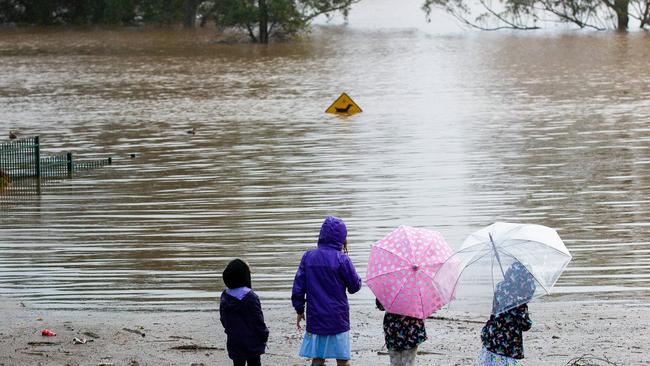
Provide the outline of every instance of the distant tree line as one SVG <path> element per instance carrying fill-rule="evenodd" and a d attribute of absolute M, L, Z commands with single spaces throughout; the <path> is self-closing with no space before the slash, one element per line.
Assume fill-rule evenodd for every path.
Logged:
<path fill-rule="evenodd" d="M 5 23 L 44 25 L 67 24 L 134 24 L 140 22 L 153 22 L 161 24 L 169 24 L 181 20 L 189 0 L 0 0 L 0 22 Z"/>
<path fill-rule="evenodd" d="M 636 19 L 641 29 L 650 29 L 650 0 L 425 0 L 423 7 L 428 16 L 432 9 L 438 7 L 442 8 L 462 22 L 473 27 L 486 30 L 493 30 L 506 28 L 513 29 L 539 29 L 538 22 L 545 22 L 554 21 L 573 24 L 580 28 L 590 28 L 599 30 L 614 29 L 625 32 L 629 26 L 630 19 Z"/>
<path fill-rule="evenodd" d="M 212 21 L 220 28 L 236 28 L 246 32 L 253 42 L 268 43 L 272 37 L 284 37 L 293 35 L 306 28 L 312 19 L 322 14 L 329 16 L 337 11 L 346 16 L 352 4 L 360 0 L 215 0 L 211 1 L 197 0 L 0 0 L 0 24 L 39 25 L 79 25 L 112 24 L 128 25 L 143 24 L 169 25 L 180 24 L 187 28 L 203 26 Z"/>

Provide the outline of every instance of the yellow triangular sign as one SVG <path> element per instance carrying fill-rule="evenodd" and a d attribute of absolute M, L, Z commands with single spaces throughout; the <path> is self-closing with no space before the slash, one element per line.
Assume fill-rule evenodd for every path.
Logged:
<path fill-rule="evenodd" d="M 329 108 L 326 109 L 325 113 L 344 114 L 353 114 L 362 112 L 362 110 L 346 93 L 342 93 L 332 104 Z"/>

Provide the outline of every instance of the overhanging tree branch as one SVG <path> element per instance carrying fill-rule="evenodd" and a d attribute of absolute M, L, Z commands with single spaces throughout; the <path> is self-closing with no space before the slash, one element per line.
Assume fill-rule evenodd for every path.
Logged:
<path fill-rule="evenodd" d="M 515 26 L 508 25 L 504 26 L 488 27 L 482 26 L 476 23 L 469 20 L 463 16 L 455 12 L 450 12 L 448 13 L 457 19 L 457 20 L 466 25 L 473 28 L 485 31 L 496 31 L 505 29 L 526 30 L 534 30 L 539 28 L 535 26 L 531 27 L 522 27 L 514 25 Z"/>
<path fill-rule="evenodd" d="M 529 30 L 540 29 L 536 26 L 532 26 L 532 27 L 520 25 L 513 22 L 509 21 L 503 16 L 492 9 L 492 7 L 487 5 L 484 0 L 478 0 L 481 4 L 486 10 L 500 21 L 508 25 L 492 29 L 490 30 L 506 29 L 506 28 L 522 30 Z"/>
<path fill-rule="evenodd" d="M 646 19 L 646 22 L 641 21 L 644 27 L 650 24 L 650 6 L 646 7 L 650 0 L 424 0 L 423 8 L 428 21 L 433 7 L 440 7 L 462 23 L 471 27 L 484 30 L 513 29 L 539 29 L 537 22 L 543 14 L 549 14 L 562 22 L 574 24 L 580 28 L 588 28 L 598 30 L 604 30 L 612 27 L 611 20 L 615 20 L 613 24 L 616 29 L 623 31 L 627 29 L 631 5 L 635 2 L 643 2 L 643 11 L 639 10 L 638 15 L 640 19 Z M 645 16 L 646 8 L 649 14 Z M 480 10 L 476 10 L 480 5 Z"/>
<path fill-rule="evenodd" d="M 546 0 L 539 1 L 542 6 L 541 10 L 548 12 L 558 17 L 562 21 L 576 24 L 579 28 L 589 28 L 601 31 L 607 28 L 600 27 L 594 24 L 587 23 L 588 19 L 582 20 L 578 18 L 579 11 L 575 8 L 571 9 L 571 13 L 565 11 L 561 11 L 557 9 L 553 6 L 553 2 Z M 587 14 L 587 18 L 589 18 L 588 13 Z"/>
<path fill-rule="evenodd" d="M 326 9 L 320 9 L 311 14 L 305 16 L 303 19 L 307 22 L 311 21 L 311 20 L 320 15 L 333 12 L 347 10 L 351 5 L 359 2 L 361 0 L 349 0 L 340 5 Z"/>
<path fill-rule="evenodd" d="M 245 25 L 248 31 L 249 35 L 249 36 L 253 42 L 257 43 L 258 41 L 258 40 L 253 29 L 253 27 L 250 23 L 246 23 L 246 25 Z"/>
<path fill-rule="evenodd" d="M 640 15 L 638 16 L 630 14 L 632 16 L 640 21 L 640 28 L 644 30 L 647 25 L 650 25 L 650 0 L 646 0 L 642 2 L 640 0 L 638 4 L 637 3 L 639 13 Z"/>

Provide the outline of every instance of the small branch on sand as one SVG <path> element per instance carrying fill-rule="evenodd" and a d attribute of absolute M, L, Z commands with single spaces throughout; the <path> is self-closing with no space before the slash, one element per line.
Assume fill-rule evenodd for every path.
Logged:
<path fill-rule="evenodd" d="M 34 341 L 36 342 L 28 342 L 27 344 L 31 346 L 52 346 L 59 345 L 62 343 L 56 342 L 38 341 Z"/>
<path fill-rule="evenodd" d="M 485 322 L 486 321 L 471 320 L 467 319 L 463 319 L 449 318 L 441 316 L 431 316 L 426 319 L 438 320 L 467 323 L 484 324 Z"/>
<path fill-rule="evenodd" d="M 214 350 L 223 350 L 225 349 L 219 347 L 203 346 L 198 345 L 194 344 L 191 344 L 187 345 L 183 345 L 177 346 L 170 348 L 171 350 L 190 351 L 195 351 Z"/>
<path fill-rule="evenodd" d="M 43 356 L 47 354 L 45 352 L 33 351 L 21 351 L 21 353 L 29 355 L 32 355 Z"/>
<path fill-rule="evenodd" d="M 91 338 L 97 339 L 101 337 L 100 336 L 93 332 L 89 331 L 85 332 L 83 334 Z"/>
<path fill-rule="evenodd" d="M 607 357 L 603 356 L 603 358 L 597 357 L 590 354 L 586 354 L 572 359 L 564 366 L 608 366 L 608 365 L 612 366 L 616 366 L 617 364 L 609 360 Z"/>
<path fill-rule="evenodd" d="M 126 328 L 123 328 L 123 330 L 134 334 L 140 335 L 141 337 L 145 337 L 145 333 L 139 330 Z"/>
<path fill-rule="evenodd" d="M 417 353 L 417 355 L 445 355 L 445 353 L 440 352 L 424 351 L 418 350 Z"/>
<path fill-rule="evenodd" d="M 192 338 L 191 337 L 183 336 L 178 336 L 172 335 L 168 337 L 174 339 L 179 339 L 192 340 Z"/>

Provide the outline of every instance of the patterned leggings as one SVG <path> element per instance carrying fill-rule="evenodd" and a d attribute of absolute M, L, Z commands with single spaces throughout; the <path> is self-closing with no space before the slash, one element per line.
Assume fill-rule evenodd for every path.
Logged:
<path fill-rule="evenodd" d="M 484 347 L 483 347 L 480 354 L 475 366 L 525 366 L 522 360 L 512 358 L 505 356 L 499 355 L 491 352 Z"/>
<path fill-rule="evenodd" d="M 417 347 L 411 349 L 400 351 L 393 351 L 389 350 L 390 366 L 411 366 L 415 365 L 415 359 L 417 352 Z"/>

